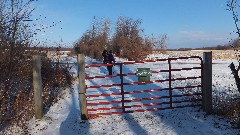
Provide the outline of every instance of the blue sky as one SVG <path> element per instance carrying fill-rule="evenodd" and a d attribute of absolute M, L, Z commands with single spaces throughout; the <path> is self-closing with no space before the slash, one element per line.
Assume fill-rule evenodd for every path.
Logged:
<path fill-rule="evenodd" d="M 94 16 L 106 18 L 111 20 L 113 24 L 114 24 L 119 16 L 128 17 L 135 19 L 142 19 L 142 24 L 139 26 L 144 29 L 144 33 L 148 35 L 153 34 L 157 36 L 164 34 L 168 35 L 167 46 L 169 48 L 189 48 L 204 47 L 224 44 L 229 42 L 229 40 L 235 38 L 237 34 L 231 34 L 235 29 L 233 20 L 230 12 L 226 10 L 226 4 L 227 0 L 40 0 L 33 4 L 36 9 L 34 12 L 34 17 L 41 15 L 45 17 L 42 22 L 45 25 L 49 25 L 53 22 L 62 21 L 57 26 L 47 29 L 45 33 L 39 33 L 38 37 L 41 39 L 46 39 L 58 42 L 62 40 L 64 44 L 71 46 L 71 44 L 77 41 L 82 35 L 89 28 Z"/>

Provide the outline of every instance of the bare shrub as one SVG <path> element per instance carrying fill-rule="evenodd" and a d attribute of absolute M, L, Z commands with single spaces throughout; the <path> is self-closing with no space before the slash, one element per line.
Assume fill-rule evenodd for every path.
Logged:
<path fill-rule="evenodd" d="M 34 96 L 32 85 L 32 58 L 22 63 L 18 63 L 19 70 L 14 71 L 15 76 L 11 79 L 11 83 L 7 87 L 4 81 L 1 81 L 0 86 L 0 106 L 1 104 L 0 110 L 1 114 L 0 119 L 0 124 L 1 130 L 8 126 L 13 124 L 24 125 L 24 123 L 30 119 L 34 117 L 34 107 L 33 94 Z M 73 77 L 70 75 L 69 70 L 70 66 L 66 64 L 62 64 L 57 62 L 54 62 L 46 57 L 47 51 L 45 52 L 41 52 L 42 58 L 42 76 L 43 92 L 43 96 L 44 112 L 46 112 L 50 106 L 58 100 L 60 95 L 63 93 L 63 88 L 71 86 L 71 82 L 73 81 Z M 1 80 L 5 80 L 7 79 L 2 77 Z M 31 52 L 28 56 L 32 56 Z"/>
<path fill-rule="evenodd" d="M 101 51 L 102 52 L 108 46 L 109 42 L 110 23 L 110 21 L 102 19 L 103 18 L 95 18 L 95 16 L 90 29 L 86 31 L 76 44 L 73 46 L 78 47 L 79 47 L 82 54 L 83 53 L 85 55 L 98 60 L 102 59 Z"/>
<path fill-rule="evenodd" d="M 42 74 L 44 109 L 46 113 L 48 107 L 56 101 L 64 88 L 71 85 L 72 77 L 69 73 L 70 65 L 63 65 L 59 62 L 55 63 L 51 58 L 50 60 L 47 56 L 48 50 L 45 48 L 31 47 L 33 33 L 29 23 L 25 21 L 30 19 L 29 18 L 33 10 L 30 8 L 30 4 L 34 0 L 23 1 L 25 0 L 13 0 L 9 1 L 1 1 L 0 6 L 0 56 L 0 103 L 0 134 L 4 134 L 5 130 L 9 127 L 14 124 L 25 128 L 25 123 L 34 116 L 33 88 L 32 85 L 33 78 L 32 77 L 32 55 L 37 54 L 42 56 Z M 57 59 L 60 59 L 59 55 L 61 55 L 59 49 L 57 49 L 55 54 Z"/>
<path fill-rule="evenodd" d="M 94 18 L 93 24 L 92 24 L 90 29 L 85 32 L 79 40 L 73 47 L 79 47 L 81 52 L 85 55 L 98 60 L 102 59 L 101 53 L 104 49 L 111 50 L 119 57 L 123 57 L 129 60 L 140 60 L 144 59 L 148 55 L 152 53 L 153 49 L 162 50 L 166 49 L 166 35 L 156 38 L 152 37 L 144 36 L 144 30 L 140 28 L 141 23 L 142 23 L 140 19 L 135 20 L 131 18 L 123 17 L 119 17 L 115 26 L 115 30 L 113 34 L 114 35 L 110 35 L 111 30 L 110 21 L 102 19 L 98 19 Z"/>
<path fill-rule="evenodd" d="M 238 123 L 238 119 L 240 111 L 240 105 L 239 107 L 240 101 L 239 99 L 235 99 L 235 100 L 230 101 L 228 106 L 226 107 L 228 108 L 223 109 L 223 115 L 227 116 L 235 126 L 239 127 Z"/>
<path fill-rule="evenodd" d="M 212 103 L 215 105 L 214 112 L 215 114 L 223 116 L 229 119 L 234 126 L 239 128 L 238 122 L 240 121 L 238 119 L 240 111 L 240 105 L 239 107 L 240 101 L 240 99 L 238 98 L 236 99 L 231 99 L 217 100 L 219 101 Z"/>
<path fill-rule="evenodd" d="M 129 18 L 119 17 L 117 22 L 116 25 L 115 32 L 112 39 L 112 47 L 114 52 L 123 52 L 122 55 L 124 58 L 128 58 L 130 60 L 141 60 L 145 58 L 146 56 L 152 52 L 152 45 L 151 43 L 149 44 L 150 41 L 145 40 L 144 41 L 144 37 L 142 36 L 143 32 L 143 29 L 139 28 L 141 21 L 140 19 L 134 20 L 131 18 Z M 146 41 L 146 45 L 145 42 L 145 41 Z"/>

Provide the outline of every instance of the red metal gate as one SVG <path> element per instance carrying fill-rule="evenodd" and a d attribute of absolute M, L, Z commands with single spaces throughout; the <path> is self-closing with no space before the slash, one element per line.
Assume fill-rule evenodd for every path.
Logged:
<path fill-rule="evenodd" d="M 151 111 L 168 109 L 199 106 L 202 106 L 202 64 L 203 66 L 202 58 L 198 56 L 193 56 L 189 57 L 185 57 L 162 59 L 151 60 L 131 62 L 116 63 L 114 68 L 118 69 L 118 72 L 111 75 L 105 75 L 91 76 L 87 75 L 85 79 L 90 82 L 91 85 L 86 85 L 87 109 L 88 117 L 95 116 L 117 114 L 137 112 Z M 155 79 L 160 76 L 157 76 L 149 81 L 140 82 L 136 81 L 132 81 L 136 78 L 136 72 L 129 72 L 125 73 L 123 68 L 130 66 L 136 65 L 143 66 L 140 64 L 153 63 L 159 63 L 157 62 L 165 62 L 167 69 L 159 69 L 161 64 L 158 65 L 156 64 L 157 70 L 152 70 L 152 74 L 157 74 L 161 76 L 165 74 L 167 78 Z M 112 64 L 95 64 L 84 67 L 89 69 L 92 68 L 98 68 L 108 66 Z M 107 82 L 100 80 L 105 79 L 113 80 L 116 81 L 110 84 L 99 84 L 102 82 Z M 194 71 L 193 76 L 183 76 L 183 74 L 188 74 L 187 71 Z M 190 65 L 194 65 L 197 64 L 200 66 L 188 67 Z M 96 84 L 94 81 L 94 79 L 100 79 Z M 195 62 L 188 64 L 189 60 L 191 60 Z M 179 62 L 179 60 L 183 60 L 183 62 Z M 183 83 L 179 82 L 181 81 L 186 81 Z M 128 77 L 134 77 L 131 79 Z M 199 60 L 198 62 L 194 61 Z M 164 63 L 161 65 L 164 66 Z"/>

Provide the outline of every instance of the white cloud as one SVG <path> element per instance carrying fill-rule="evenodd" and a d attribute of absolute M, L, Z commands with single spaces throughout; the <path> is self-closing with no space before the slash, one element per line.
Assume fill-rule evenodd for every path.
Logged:
<path fill-rule="evenodd" d="M 223 33 L 212 33 L 201 31 L 178 31 L 177 33 L 177 37 L 180 38 L 185 41 L 187 40 L 188 41 L 207 42 L 226 42 L 227 40 L 227 36 L 228 38 L 227 34 Z"/>
<path fill-rule="evenodd" d="M 222 45 L 227 44 L 231 35 L 229 33 L 217 32 L 207 32 L 203 31 L 185 30 L 180 30 L 182 31 L 177 31 L 177 32 L 171 35 L 169 35 L 169 39 L 168 46 L 170 48 L 194 48 L 211 46 Z"/>

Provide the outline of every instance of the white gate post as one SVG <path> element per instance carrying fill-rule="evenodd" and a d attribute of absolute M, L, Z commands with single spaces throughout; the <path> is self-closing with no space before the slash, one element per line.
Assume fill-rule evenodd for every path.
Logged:
<path fill-rule="evenodd" d="M 207 114 L 211 114 L 212 112 L 212 52 L 204 52 L 203 55 L 203 68 L 202 87 L 203 85 L 202 89 L 203 97 L 202 96 L 203 100 L 203 109 Z"/>
<path fill-rule="evenodd" d="M 79 80 L 80 96 L 80 107 L 81 119 L 85 120 L 87 119 L 87 115 L 86 100 L 86 93 L 85 78 L 85 58 L 83 54 L 78 54 L 77 60 L 78 62 L 78 76 Z"/>

